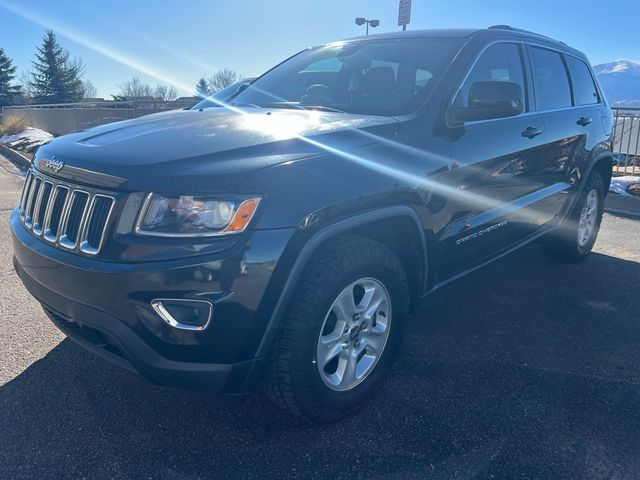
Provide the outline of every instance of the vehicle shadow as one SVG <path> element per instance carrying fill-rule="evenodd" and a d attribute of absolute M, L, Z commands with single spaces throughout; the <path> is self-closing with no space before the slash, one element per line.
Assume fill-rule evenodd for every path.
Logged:
<path fill-rule="evenodd" d="M 154 386 L 91 355 L 67 340 L 0 389 L 0 478 L 40 477 L 287 478 L 327 477 L 416 478 L 634 478 L 640 471 L 640 328 L 637 293 L 640 264 L 596 253 L 587 262 L 567 267 L 548 263 L 534 245 L 440 290 L 408 320 L 405 342 L 392 374 L 383 389 L 355 416 L 335 425 L 309 426 L 297 424 L 257 393 L 241 405 L 229 405 L 201 394 Z"/>

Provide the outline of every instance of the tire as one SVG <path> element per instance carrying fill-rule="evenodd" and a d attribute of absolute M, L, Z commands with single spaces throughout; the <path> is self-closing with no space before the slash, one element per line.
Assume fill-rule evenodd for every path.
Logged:
<path fill-rule="evenodd" d="M 389 369 L 402 337 L 403 317 L 408 310 L 409 298 L 406 276 L 401 264 L 393 252 L 380 243 L 360 237 L 345 236 L 321 249 L 313 258 L 302 277 L 278 336 L 272 347 L 267 369 L 266 382 L 267 391 L 272 400 L 295 416 L 312 423 L 327 423 L 337 421 L 351 414 L 378 391 Z M 345 314 L 350 304 L 358 310 L 369 301 L 370 310 L 355 314 L 361 317 Z"/>
<path fill-rule="evenodd" d="M 566 222 L 556 230 L 544 237 L 542 243 L 543 251 L 550 260 L 563 263 L 576 263 L 584 260 L 590 253 L 596 241 L 602 219 L 606 192 L 603 178 L 599 171 L 593 171 L 589 177 L 584 187 L 580 192 L 578 200 Z M 585 237 L 585 229 L 589 229 L 588 237 Z M 595 194 L 595 207 L 592 198 Z M 586 226 L 583 222 L 589 223 L 590 227 Z"/>

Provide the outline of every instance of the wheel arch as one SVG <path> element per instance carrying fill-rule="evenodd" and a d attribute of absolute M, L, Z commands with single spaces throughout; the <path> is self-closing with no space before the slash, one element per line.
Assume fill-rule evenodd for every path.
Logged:
<path fill-rule="evenodd" d="M 328 242 L 342 235 L 351 234 L 379 241 L 392 249 L 398 256 L 407 274 L 411 286 L 413 280 L 412 300 L 420 297 L 426 292 L 428 272 L 427 242 L 419 217 L 411 207 L 399 205 L 365 212 L 330 224 L 315 232 L 301 248 L 286 280 L 266 327 L 256 352 L 256 357 L 266 356 L 277 333 L 302 274 L 315 254 Z M 415 261 L 415 257 L 399 249 L 398 245 L 413 245 L 417 246 L 420 262 Z M 376 235 L 375 227 L 399 227 L 403 230 L 382 229 L 383 235 Z M 394 247 L 391 242 L 395 239 L 403 240 Z"/>
<path fill-rule="evenodd" d="M 606 150 L 607 151 L 602 151 L 597 154 L 590 163 L 588 170 L 585 173 L 582 178 L 583 179 L 582 183 L 584 184 L 593 171 L 598 171 L 603 177 L 605 184 L 605 192 L 608 191 L 612 176 L 613 160 L 613 152 Z"/>

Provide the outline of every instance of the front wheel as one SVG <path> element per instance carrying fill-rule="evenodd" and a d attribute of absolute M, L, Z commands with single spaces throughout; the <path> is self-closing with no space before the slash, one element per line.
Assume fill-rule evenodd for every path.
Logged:
<path fill-rule="evenodd" d="M 574 208 L 566 222 L 560 227 L 545 237 L 542 242 L 543 250 L 549 259 L 560 262 L 578 262 L 584 260 L 591 251 L 596 241 L 603 215 L 605 195 L 605 185 L 602 176 L 599 172 L 593 171 L 581 192 Z"/>
<path fill-rule="evenodd" d="M 268 371 L 268 393 L 280 405 L 296 416 L 318 423 L 336 421 L 351 413 L 378 390 L 390 366 L 402 333 L 403 317 L 408 308 L 408 288 L 405 274 L 397 257 L 384 245 L 368 239 L 353 237 L 346 237 L 325 247 L 314 259 L 302 278 L 286 319 L 272 350 Z"/>

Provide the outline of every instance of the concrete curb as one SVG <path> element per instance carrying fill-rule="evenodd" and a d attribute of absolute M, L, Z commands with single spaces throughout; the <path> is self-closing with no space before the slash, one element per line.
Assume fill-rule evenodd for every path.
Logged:
<path fill-rule="evenodd" d="M 606 198 L 605 205 L 605 211 L 618 214 L 640 218 L 640 199 L 633 196 L 609 193 Z"/>
<path fill-rule="evenodd" d="M 0 144 L 0 155 L 4 156 L 19 167 L 26 169 L 31 166 L 31 160 L 23 155 L 8 147 L 6 145 Z"/>

